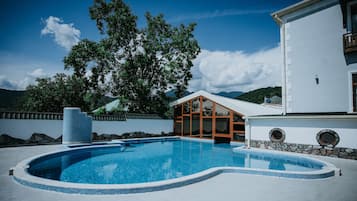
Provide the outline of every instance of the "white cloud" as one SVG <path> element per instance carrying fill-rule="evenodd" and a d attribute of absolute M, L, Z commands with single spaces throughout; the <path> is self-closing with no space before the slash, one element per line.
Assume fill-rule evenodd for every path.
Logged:
<path fill-rule="evenodd" d="M 22 90 L 26 88 L 30 84 L 34 84 L 37 77 L 50 77 L 57 73 L 69 73 L 72 71 L 66 71 L 63 69 L 63 65 L 60 60 L 56 61 L 52 60 L 50 61 L 39 59 L 30 58 L 26 56 L 22 55 L 16 54 L 9 52 L 0 51 L 0 88 L 3 88 L 17 90 Z"/>
<path fill-rule="evenodd" d="M 66 24 L 62 22 L 64 21 L 57 17 L 49 16 L 45 21 L 45 26 L 41 31 L 41 35 L 45 35 L 49 34 L 54 36 L 54 39 L 57 44 L 63 47 L 67 50 L 70 50 L 72 46 L 78 43 L 79 42 L 80 34 L 80 30 L 76 29 L 73 25 L 74 24 Z"/>
<path fill-rule="evenodd" d="M 193 77 L 189 84 L 189 91 L 205 90 L 210 92 L 231 91 L 247 91 L 263 87 L 274 86 L 281 86 L 281 66 L 280 47 L 276 47 L 271 49 L 263 50 L 253 53 L 248 54 L 241 51 L 230 52 L 228 51 L 213 51 L 203 50 L 195 60 L 194 62 L 194 66 L 191 70 Z"/>
<path fill-rule="evenodd" d="M 11 80 L 13 79 L 3 76 L 5 75 L 0 75 L 0 88 L 3 88 L 11 90 L 24 90 L 28 86 L 36 83 L 36 78 L 50 77 L 51 75 L 47 73 L 45 73 L 43 69 L 39 68 L 32 71 L 33 72 L 26 73 L 26 75 L 21 79 L 15 80 Z"/>
<path fill-rule="evenodd" d="M 32 71 L 33 72 L 28 73 L 29 76 L 34 77 L 43 77 L 47 76 L 47 75 L 42 68 L 39 68 Z"/>
<path fill-rule="evenodd" d="M 14 90 L 18 89 L 17 83 L 13 81 L 7 79 L 5 76 L 1 75 L 0 76 L 0 88 L 12 90 Z"/>
<path fill-rule="evenodd" d="M 180 15 L 168 20 L 168 21 L 173 22 L 178 22 L 188 20 L 197 20 L 213 18 L 219 17 L 230 16 L 252 15 L 261 14 L 268 14 L 274 11 L 272 10 L 265 9 L 259 10 L 246 10 L 232 9 L 228 9 L 226 10 L 217 10 L 209 12 L 196 13 L 183 15 Z"/>

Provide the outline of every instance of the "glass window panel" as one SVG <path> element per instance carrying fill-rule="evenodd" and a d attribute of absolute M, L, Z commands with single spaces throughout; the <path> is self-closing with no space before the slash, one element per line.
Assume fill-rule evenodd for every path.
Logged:
<path fill-rule="evenodd" d="M 351 8 L 351 20 L 352 28 L 352 32 L 355 33 L 357 32 L 357 5 L 352 5 Z"/>
<path fill-rule="evenodd" d="M 353 95 L 352 93 L 353 99 L 353 111 L 356 112 L 357 112 L 357 74 L 352 74 L 352 84 L 353 92 L 352 91 Z"/>
<path fill-rule="evenodd" d="M 190 114 L 190 102 L 189 101 L 183 104 L 184 109 L 183 107 L 183 113 L 186 114 Z"/>
<path fill-rule="evenodd" d="M 181 135 L 182 133 L 181 134 L 182 123 L 180 123 L 176 122 L 175 125 L 174 130 L 174 134 L 177 135 Z"/>
<path fill-rule="evenodd" d="M 216 115 L 219 116 L 229 116 L 229 112 L 230 112 L 229 110 L 217 104 L 216 105 Z"/>
<path fill-rule="evenodd" d="M 194 114 L 196 115 L 192 115 L 192 136 L 199 136 L 200 132 L 200 115 Z"/>
<path fill-rule="evenodd" d="M 203 137 L 210 138 L 212 138 L 212 119 L 210 118 L 206 118 L 204 119 L 203 120 Z"/>
<path fill-rule="evenodd" d="M 235 124 L 233 125 L 235 132 L 237 130 L 241 131 L 245 131 L 245 126 L 243 125 Z"/>
<path fill-rule="evenodd" d="M 357 72 L 356 74 L 352 74 L 352 79 L 354 84 L 357 84 Z"/>
<path fill-rule="evenodd" d="M 216 133 L 221 134 L 229 134 L 230 130 L 229 122 L 229 118 L 217 118 L 216 121 Z"/>
<path fill-rule="evenodd" d="M 233 135 L 233 140 L 238 141 L 245 141 L 245 135 L 243 134 L 239 134 L 241 133 L 234 132 Z"/>
<path fill-rule="evenodd" d="M 200 112 L 200 101 L 198 97 L 196 100 L 195 98 L 192 102 L 192 112 Z"/>
<path fill-rule="evenodd" d="M 174 115 L 176 119 L 178 116 L 182 116 L 182 105 L 180 104 L 181 105 L 176 105 L 174 108 Z"/>
<path fill-rule="evenodd" d="M 213 108 L 213 102 L 208 100 L 209 99 L 204 99 L 202 100 L 203 110 L 203 116 L 212 116 Z"/>
<path fill-rule="evenodd" d="M 241 116 L 235 113 L 234 113 L 233 117 L 233 121 L 236 122 L 244 122 L 244 121 Z"/>
<path fill-rule="evenodd" d="M 184 118 L 183 116 L 183 135 L 185 136 L 190 135 L 190 117 L 185 116 Z"/>

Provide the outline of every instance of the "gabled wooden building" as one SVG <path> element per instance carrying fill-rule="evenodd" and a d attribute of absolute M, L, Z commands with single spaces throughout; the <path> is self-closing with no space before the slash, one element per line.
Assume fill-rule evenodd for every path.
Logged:
<path fill-rule="evenodd" d="M 245 123 L 244 116 L 281 114 L 281 109 L 274 108 L 257 104 L 224 97 L 211 94 L 204 91 L 199 91 L 175 101 L 170 105 L 174 107 L 174 133 L 179 136 L 193 137 L 211 139 L 221 139 L 229 141 L 245 141 Z"/>

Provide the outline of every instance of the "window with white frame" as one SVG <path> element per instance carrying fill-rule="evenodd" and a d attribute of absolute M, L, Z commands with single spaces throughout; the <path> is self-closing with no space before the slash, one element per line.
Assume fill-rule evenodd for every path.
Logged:
<path fill-rule="evenodd" d="M 357 73 L 353 73 L 352 76 L 352 100 L 353 112 L 357 112 Z"/>
<path fill-rule="evenodd" d="M 350 1 L 347 5 L 347 31 L 350 33 L 357 33 L 357 1 Z"/>

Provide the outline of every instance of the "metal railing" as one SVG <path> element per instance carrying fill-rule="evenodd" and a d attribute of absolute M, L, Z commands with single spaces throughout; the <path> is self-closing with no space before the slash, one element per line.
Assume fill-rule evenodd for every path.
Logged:
<path fill-rule="evenodd" d="M 96 115 L 92 113 L 88 113 L 88 115 L 92 117 L 92 120 L 99 121 L 126 121 L 127 119 L 126 113 L 124 112 L 120 112 L 120 113 L 109 115 Z"/>
<path fill-rule="evenodd" d="M 343 35 L 343 41 L 344 49 L 344 53 L 349 53 L 356 52 L 357 50 L 357 33 L 347 33 Z"/>
<path fill-rule="evenodd" d="M 33 112 L 13 111 L 1 111 L 0 114 L 0 119 L 27 119 L 48 120 L 63 120 L 63 113 L 40 112 Z M 110 115 L 96 115 L 92 113 L 88 113 L 89 116 L 91 116 L 93 120 L 98 121 L 126 121 L 127 117 L 125 112 L 121 112 L 121 113 Z"/>
<path fill-rule="evenodd" d="M 27 112 L 9 111 L 3 111 L 1 112 L 0 113 L 0 119 L 36 119 L 55 120 L 63 120 L 63 114 L 61 113 L 40 112 Z"/>
<path fill-rule="evenodd" d="M 127 115 L 126 115 L 128 119 L 162 119 L 162 117 L 158 116 L 160 115 L 154 114 L 148 114 L 132 113 L 127 113 Z"/>

